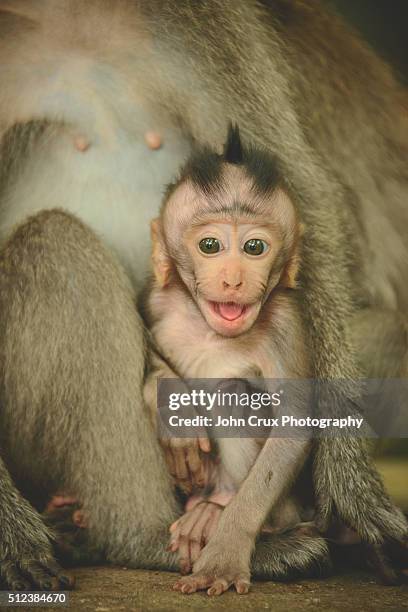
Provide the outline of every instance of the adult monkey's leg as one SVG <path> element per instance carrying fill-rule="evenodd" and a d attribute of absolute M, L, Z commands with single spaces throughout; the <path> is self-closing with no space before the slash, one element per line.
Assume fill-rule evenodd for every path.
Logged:
<path fill-rule="evenodd" d="M 88 519 L 90 542 L 104 552 L 108 560 L 143 566 L 172 568 L 174 556 L 166 552 L 168 526 L 177 516 L 176 503 L 162 455 L 143 407 L 141 389 L 144 370 L 144 347 L 142 327 L 133 300 L 133 293 L 127 278 L 117 263 L 92 232 L 73 217 L 61 211 L 48 211 L 34 216 L 18 227 L 1 251 L 0 281 L 2 396 L 2 431 L 4 455 L 14 474 L 52 491 L 60 488 L 73 493 L 83 504 Z M 40 554 L 47 542 L 45 529 L 40 520 L 11 486 L 3 469 L 1 509 L 2 527 L 10 525 L 9 541 L 29 546 L 32 538 Z M 3 574 L 7 577 L 8 560 L 13 561 L 14 548 L 2 537 L 0 544 Z M 25 557 L 16 547 L 15 554 L 18 563 Z M 14 522 L 3 522 L 10 514 Z"/>

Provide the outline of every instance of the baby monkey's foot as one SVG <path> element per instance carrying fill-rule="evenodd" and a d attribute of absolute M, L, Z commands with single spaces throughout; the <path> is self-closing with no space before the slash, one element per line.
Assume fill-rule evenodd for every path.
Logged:
<path fill-rule="evenodd" d="M 72 508 L 72 522 L 78 527 L 83 528 L 87 528 L 88 526 L 85 514 L 81 508 L 78 499 L 74 496 L 62 492 L 56 494 L 51 498 L 46 507 L 45 512 L 48 515 L 54 515 L 58 513 L 62 514 L 63 512 L 66 518 L 67 513 L 70 513 L 70 508 Z"/>
<path fill-rule="evenodd" d="M 183 577 L 178 580 L 173 588 L 185 594 L 189 594 L 206 589 L 209 596 L 221 595 L 233 585 L 239 595 L 249 593 L 250 585 L 250 559 L 252 547 L 251 543 L 238 545 L 234 542 L 224 541 L 220 538 L 214 539 L 203 549 L 200 557 L 194 566 L 192 575 Z"/>
<path fill-rule="evenodd" d="M 228 578 L 222 578 L 201 574 L 193 574 L 193 575 L 180 578 L 173 588 L 184 594 L 190 594 L 198 591 L 207 589 L 207 594 L 210 596 L 220 595 L 229 589 L 233 585 L 234 585 L 238 594 L 248 594 L 250 587 L 250 583 L 244 575 L 243 577 L 237 576 L 233 577 L 231 574 Z"/>
<path fill-rule="evenodd" d="M 250 579 L 249 574 L 245 573 L 241 574 L 235 574 L 229 571 L 214 573 L 214 569 L 209 573 L 202 572 L 194 573 L 190 576 L 185 576 L 179 579 L 172 588 L 179 591 L 184 594 L 190 594 L 198 591 L 207 589 L 208 596 L 215 596 L 220 595 L 226 591 L 232 586 L 234 586 L 238 594 L 247 594 L 250 589 Z"/>
<path fill-rule="evenodd" d="M 51 498 L 42 516 L 46 525 L 52 529 L 55 535 L 54 546 L 54 552 L 58 560 L 66 566 L 75 567 L 85 565 L 95 565 L 104 561 L 104 555 L 89 538 L 89 524 L 87 516 L 81 505 L 75 496 L 63 492 L 55 495 Z"/>

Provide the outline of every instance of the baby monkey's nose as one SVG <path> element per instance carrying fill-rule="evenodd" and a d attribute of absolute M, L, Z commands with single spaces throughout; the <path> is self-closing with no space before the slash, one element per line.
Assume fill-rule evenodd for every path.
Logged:
<path fill-rule="evenodd" d="M 242 281 L 230 281 L 228 282 L 224 280 L 223 283 L 224 288 L 227 289 L 239 289 L 242 285 L 243 284 Z"/>

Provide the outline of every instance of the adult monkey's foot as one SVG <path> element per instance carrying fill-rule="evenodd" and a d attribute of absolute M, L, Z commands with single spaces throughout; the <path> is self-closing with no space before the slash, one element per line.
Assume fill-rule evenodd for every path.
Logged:
<path fill-rule="evenodd" d="M 394 506 L 385 490 L 384 486 L 364 447 L 364 440 L 349 437 L 346 446 L 343 439 L 334 439 L 320 440 L 316 450 L 316 459 L 315 480 L 318 515 L 316 521 L 321 532 L 327 532 L 333 512 L 347 525 L 357 532 L 365 548 L 367 561 L 384 583 L 392 585 L 406 582 L 408 563 L 408 523 L 402 512 Z M 343 469 L 345 465 L 349 466 L 348 470 Z"/>
<path fill-rule="evenodd" d="M 1 517 L 0 562 L 0 580 L 1 586 L 14 591 L 29 590 L 43 590 L 47 591 L 72 588 L 74 584 L 74 578 L 56 562 L 52 549 L 53 533 L 45 524 L 39 515 L 23 501 L 21 508 L 15 508 L 13 515 L 4 513 Z"/>

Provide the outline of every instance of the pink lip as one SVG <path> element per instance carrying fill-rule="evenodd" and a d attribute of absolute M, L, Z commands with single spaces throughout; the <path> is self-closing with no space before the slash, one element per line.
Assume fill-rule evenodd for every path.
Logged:
<path fill-rule="evenodd" d="M 216 302 L 212 301 L 210 303 L 213 310 L 216 314 L 226 321 L 233 322 L 231 321 L 236 321 L 242 317 L 246 313 L 247 309 L 247 305 L 240 304 L 233 302 Z"/>

